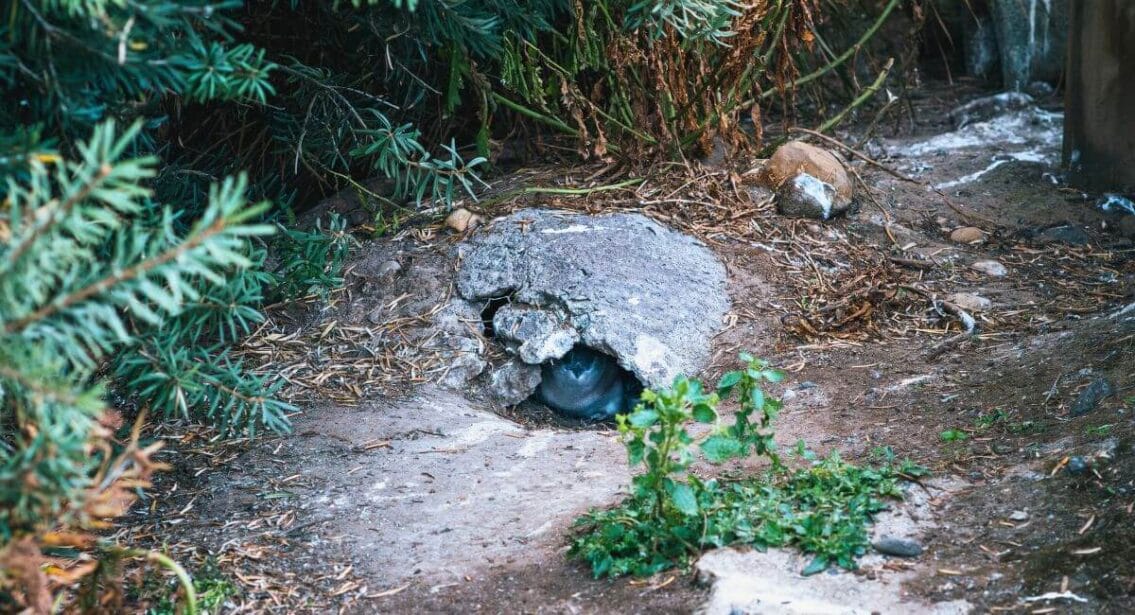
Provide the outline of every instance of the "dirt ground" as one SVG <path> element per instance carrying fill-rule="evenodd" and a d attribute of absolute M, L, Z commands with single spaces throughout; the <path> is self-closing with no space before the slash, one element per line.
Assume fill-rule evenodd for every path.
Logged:
<path fill-rule="evenodd" d="M 480 209 L 489 217 L 524 206 L 636 210 L 701 237 L 727 264 L 733 307 L 704 377 L 711 378 L 733 365 L 738 350 L 748 350 L 788 370 L 776 439 L 863 461 L 879 445 L 929 466 L 951 489 L 929 487 L 932 522 L 922 524 L 923 555 L 911 563 L 875 560 L 855 573 L 866 583 L 902 572 L 903 593 L 924 603 L 965 600 L 975 612 L 1121 613 L 1135 610 L 1135 455 L 1131 414 L 1135 409 L 1135 309 L 1135 243 L 1114 230 L 1121 219 L 1093 208 L 1094 197 L 1059 183 L 1059 105 L 1047 100 L 1030 109 L 999 111 L 956 132 L 948 111 L 984 93 L 964 86 L 925 88 L 896 121 L 837 135 L 880 165 L 850 157 L 859 182 L 859 212 L 827 223 L 782 219 L 742 175 L 708 167 L 672 186 L 657 181 L 588 196 L 537 195 L 483 200 Z M 199 430 L 171 428 L 155 434 L 171 442 L 166 460 L 175 466 L 122 532 L 160 541 L 191 568 L 211 559 L 243 588 L 225 609 L 279 612 L 690 612 L 704 604 L 710 592 L 687 572 L 674 571 L 650 579 L 597 581 L 563 554 L 573 514 L 617 501 L 628 475 L 611 426 L 583 426 L 556 419 L 537 407 L 493 408 L 475 394 L 440 393 L 430 384 L 443 375 L 448 351 L 412 334 L 450 291 L 442 278 L 415 278 L 414 270 L 444 270 L 457 236 L 434 223 L 361 245 L 347 289 L 319 312 L 297 308 L 280 314 L 248 344 L 248 354 L 287 374 L 302 405 L 293 436 L 218 443 Z M 429 494 L 454 475 L 514 506 L 497 517 L 446 515 Z M 388 510 L 358 494 L 385 481 L 400 476 L 423 491 L 395 493 Z M 980 294 L 990 306 L 965 312 L 977 320 L 973 334 L 942 299 L 954 293 Z M 578 186 L 594 167 L 557 173 L 517 172 L 500 190 L 550 176 Z M 441 408 L 454 409 L 462 430 L 485 424 L 481 441 L 435 428 Z M 1104 378 L 1114 391 L 1078 417 L 1070 412 L 1085 389 Z M 949 234 L 963 225 L 981 229 L 981 242 L 957 243 Z M 1008 273 L 997 277 L 970 267 L 983 259 L 999 261 Z M 518 475 L 498 476 L 528 458 L 539 460 Z M 402 264 L 394 275 L 373 273 L 391 258 Z M 522 452 L 533 441 L 544 442 L 534 456 Z M 520 449 L 474 449 L 483 442 Z"/>

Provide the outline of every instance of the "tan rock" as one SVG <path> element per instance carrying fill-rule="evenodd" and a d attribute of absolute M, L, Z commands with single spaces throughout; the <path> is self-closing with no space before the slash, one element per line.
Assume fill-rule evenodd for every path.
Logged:
<path fill-rule="evenodd" d="M 965 310 L 973 312 L 979 312 L 989 309 L 992 305 L 992 301 L 987 298 L 971 293 L 954 293 L 947 296 L 946 300 Z"/>
<path fill-rule="evenodd" d="M 848 174 L 839 160 L 830 151 L 799 141 L 793 141 L 779 147 L 758 175 L 758 181 L 772 190 L 779 190 L 785 183 L 801 174 L 807 174 L 834 187 L 837 199 L 837 207 L 849 203 L 854 195 L 854 187 Z"/>
<path fill-rule="evenodd" d="M 960 227 L 952 231 L 950 235 L 950 240 L 959 243 L 970 244 L 984 240 L 984 233 L 980 228 L 970 226 L 968 227 Z"/>
<path fill-rule="evenodd" d="M 459 208 L 450 213 L 445 222 L 446 226 L 460 233 L 473 229 L 480 225 L 483 221 L 482 217 L 464 208 Z"/>
<path fill-rule="evenodd" d="M 995 260 L 983 260 L 975 262 L 970 265 L 971 269 L 995 277 L 1001 277 L 1008 274 L 1007 268 L 1001 263 Z"/>

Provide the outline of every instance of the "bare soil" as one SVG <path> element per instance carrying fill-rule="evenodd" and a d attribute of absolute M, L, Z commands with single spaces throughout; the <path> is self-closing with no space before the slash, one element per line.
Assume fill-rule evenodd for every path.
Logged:
<path fill-rule="evenodd" d="M 727 264 L 733 308 L 725 330 L 712 341 L 715 357 L 703 376 L 711 378 L 732 365 L 740 349 L 768 358 L 791 374 L 779 393 L 787 401 L 776 439 L 864 461 L 876 447 L 888 446 L 962 487 L 933 493 L 931 519 L 920 538 L 927 551 L 917 560 L 864 568 L 864 581 L 903 571 L 906 591 L 926 601 L 966 600 L 976 612 L 1130 612 L 1135 609 L 1135 454 L 1131 414 L 1135 407 L 1135 312 L 1118 313 L 1135 301 L 1135 243 L 1112 231 L 1118 220 L 1094 210 L 1091 196 L 1042 177 L 1059 171 L 1046 162 L 1007 161 L 974 180 L 937 191 L 928 189 L 984 170 L 1000 155 L 1033 147 L 1034 143 L 990 142 L 937 155 L 899 156 L 903 149 L 953 130 L 946 111 L 981 93 L 961 86 L 923 89 L 909 110 L 861 146 L 886 167 L 919 180 L 916 184 L 858 160 L 850 164 L 862 179 L 859 213 L 829 223 L 784 220 L 722 170 L 706 169 L 702 178 L 733 189 L 686 188 L 673 203 L 644 193 L 488 201 L 486 215 L 536 205 L 592 210 L 614 207 L 640 211 L 700 236 Z M 360 274 L 323 312 L 277 320 L 270 334 L 296 340 L 303 362 L 263 339 L 249 346 L 293 362 L 304 402 L 293 437 L 224 443 L 202 441 L 208 434 L 192 429 L 158 432 L 172 443 L 167 460 L 176 466 L 123 531 L 164 543 L 192 567 L 212 557 L 244 590 L 228 606 L 276 612 L 690 612 L 705 603 L 709 591 L 681 570 L 641 580 L 598 581 L 563 556 L 571 519 L 588 506 L 616 503 L 627 475 L 611 426 L 574 425 L 529 404 L 509 409 L 491 407 L 473 392 L 446 407 L 468 404 L 470 413 L 494 412 L 517 433 L 493 433 L 491 442 L 584 436 L 591 449 L 543 450 L 551 470 L 509 478 L 523 487 L 542 488 L 556 475 L 569 477 L 544 496 L 502 493 L 502 500 L 529 503 L 508 517 L 456 512 L 429 537 L 414 539 L 423 519 L 442 519 L 429 497 L 398 499 L 387 514 L 359 503 L 360 492 L 419 463 L 402 454 L 449 456 L 444 438 L 427 418 L 439 399 L 429 386 L 445 363 L 444 349 L 423 356 L 433 342 L 382 324 L 429 313 L 448 293 L 442 274 L 457 238 L 436 224 L 363 245 L 355 266 L 396 258 L 404 268 L 388 281 Z M 934 301 L 960 291 L 991 299 L 991 308 L 975 313 L 976 333 L 965 336 L 959 318 Z M 466 458 L 459 451 L 453 475 L 506 472 L 520 456 Z M 1081 417 L 1068 414 L 1082 389 L 1105 377 L 1117 391 Z M 951 242 L 948 233 L 959 226 L 981 227 L 985 240 L 972 246 Z M 577 457 L 610 472 L 597 480 L 555 464 Z M 1010 273 L 998 278 L 969 268 L 977 260 L 998 260 Z M 582 487 L 575 511 L 560 508 L 562 491 Z M 310 368 L 310 355 L 325 338 L 322 368 Z M 443 544 L 426 566 L 416 549 Z M 362 336 L 389 354 L 367 358 Z M 516 539 L 518 529 L 548 525 L 526 541 Z M 1087 470 L 1069 473 L 1071 457 L 1085 459 Z M 1056 161 L 1059 142 L 1036 145 Z M 420 484 L 446 480 L 444 464 Z M 532 178 L 522 173 L 500 183 L 521 186 Z M 863 136 L 854 130 L 839 137 L 853 145 Z M 368 320 L 375 307 L 392 304 L 384 314 Z M 560 174 L 586 178 L 594 168 Z M 1035 599 L 1052 591 L 1064 598 Z"/>

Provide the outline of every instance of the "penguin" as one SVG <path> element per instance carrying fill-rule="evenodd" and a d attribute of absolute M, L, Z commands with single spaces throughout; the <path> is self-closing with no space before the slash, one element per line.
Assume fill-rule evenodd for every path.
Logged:
<path fill-rule="evenodd" d="M 542 369 L 542 380 L 537 392 L 538 399 L 553 409 L 571 417 L 591 421 L 609 420 L 619 413 L 630 411 L 637 402 L 643 388 L 632 375 L 617 364 L 611 357 L 583 346 L 576 346 L 560 359 L 545 363 Z"/>

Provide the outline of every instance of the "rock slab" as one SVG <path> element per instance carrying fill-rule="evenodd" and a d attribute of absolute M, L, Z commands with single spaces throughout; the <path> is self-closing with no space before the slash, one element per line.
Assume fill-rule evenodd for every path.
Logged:
<path fill-rule="evenodd" d="M 639 214 L 584 215 L 550 210 L 524 210 L 493 221 L 460 246 L 461 262 L 457 277 L 457 290 L 463 302 L 484 306 L 491 299 L 510 298 L 510 310 L 534 310 L 548 313 L 546 319 L 524 312 L 534 326 L 509 328 L 507 343 L 518 350 L 530 344 L 531 353 L 521 354 L 520 359 L 530 363 L 561 352 L 573 330 L 581 344 L 611 356 L 648 386 L 666 386 L 679 374 L 695 374 L 709 358 L 709 339 L 718 331 L 729 305 L 725 267 L 704 244 Z M 514 321 L 502 318 L 501 326 L 509 327 Z"/>

